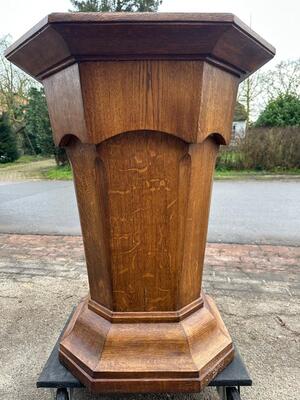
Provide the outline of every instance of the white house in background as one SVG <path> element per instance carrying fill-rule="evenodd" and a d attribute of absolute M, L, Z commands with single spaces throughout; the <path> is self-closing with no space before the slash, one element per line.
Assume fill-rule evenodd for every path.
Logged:
<path fill-rule="evenodd" d="M 240 137 L 240 138 L 245 136 L 247 123 L 246 120 L 242 120 L 244 121 L 233 121 L 232 128 L 232 133 L 234 138 Z"/>
<path fill-rule="evenodd" d="M 237 101 L 234 113 L 232 128 L 232 139 L 235 140 L 239 138 L 243 138 L 245 136 L 247 127 L 247 114 L 244 106 L 238 102 Z"/>

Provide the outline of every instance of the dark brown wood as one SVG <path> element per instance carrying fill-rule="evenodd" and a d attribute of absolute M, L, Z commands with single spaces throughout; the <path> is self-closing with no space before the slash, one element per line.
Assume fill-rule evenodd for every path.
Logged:
<path fill-rule="evenodd" d="M 44 83 L 55 143 L 66 148 L 72 166 L 84 244 L 90 291 L 89 295 L 78 307 L 60 343 L 60 360 L 93 392 L 198 392 L 233 359 L 233 344 L 215 305 L 201 290 L 213 172 L 219 145 L 230 142 L 232 120 L 238 82 L 273 56 L 275 50 L 230 14 L 52 14 L 7 51 L 8 58 Z"/>
<path fill-rule="evenodd" d="M 6 50 L 6 56 L 14 63 L 39 80 L 50 74 L 76 62 L 83 61 L 108 60 L 163 59 L 204 60 L 232 72 L 243 78 L 264 64 L 274 56 L 275 49 L 232 14 L 170 13 L 122 13 L 118 14 L 106 13 L 54 13 L 45 18 L 18 41 Z"/>

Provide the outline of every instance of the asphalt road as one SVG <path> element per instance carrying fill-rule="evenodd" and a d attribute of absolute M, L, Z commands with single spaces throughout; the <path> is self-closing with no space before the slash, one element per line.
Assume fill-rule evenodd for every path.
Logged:
<path fill-rule="evenodd" d="M 240 243 L 280 244 L 287 245 L 300 245 L 300 181 L 216 181 L 214 185 L 208 237 L 209 242 Z M 20 233 L 77 235 L 81 233 L 74 191 L 73 182 L 51 181 L 30 181 L 13 183 L 1 182 L 0 187 L 0 233 Z"/>

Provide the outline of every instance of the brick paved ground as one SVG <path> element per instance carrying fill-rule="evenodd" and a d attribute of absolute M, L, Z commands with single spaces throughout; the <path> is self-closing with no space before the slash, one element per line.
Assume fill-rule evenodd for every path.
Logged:
<path fill-rule="evenodd" d="M 241 245 L 208 244 L 205 263 L 204 288 L 216 301 L 225 321 L 247 364 L 254 380 L 253 388 L 244 390 L 243 400 L 296 399 L 300 397 L 299 372 L 300 374 L 299 351 L 300 328 L 299 323 L 299 303 L 300 291 L 299 278 L 300 248 L 296 247 Z M 0 314 L 2 319 L 0 329 L 0 399 L 50 399 L 48 392 L 35 390 L 35 380 L 50 351 L 65 320 L 72 308 L 87 291 L 87 281 L 81 237 L 0 235 Z M 178 396 L 146 396 L 147 399 L 168 398 L 185 399 L 216 398 L 214 392 L 207 390 L 202 395 Z M 80 399 L 93 398 L 83 391 Z"/>

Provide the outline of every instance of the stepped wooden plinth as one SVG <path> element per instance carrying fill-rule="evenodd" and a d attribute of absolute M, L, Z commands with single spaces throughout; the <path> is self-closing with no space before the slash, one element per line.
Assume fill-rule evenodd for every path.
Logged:
<path fill-rule="evenodd" d="M 10 60 L 42 82 L 45 88 L 55 143 L 66 148 L 72 166 L 82 229 L 90 290 L 90 294 L 78 307 L 60 343 L 60 360 L 93 392 L 197 392 L 233 359 L 232 342 L 213 301 L 201 291 L 201 286 L 213 173 L 219 145 L 230 141 L 232 119 L 239 82 L 274 56 L 274 49 L 231 14 L 123 14 L 79 13 L 74 14 L 51 14 L 9 49 L 6 54 Z"/>

